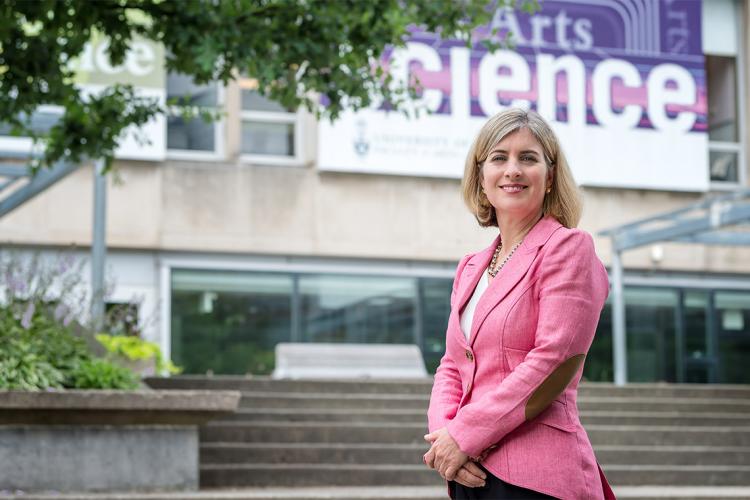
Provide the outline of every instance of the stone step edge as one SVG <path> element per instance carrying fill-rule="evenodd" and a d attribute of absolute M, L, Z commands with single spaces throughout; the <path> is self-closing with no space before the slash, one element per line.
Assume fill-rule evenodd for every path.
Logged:
<path fill-rule="evenodd" d="M 357 400 L 377 400 L 381 401 L 422 400 L 428 402 L 431 394 L 385 393 L 348 393 L 326 392 L 298 392 L 248 391 L 240 391 L 243 399 L 305 399 L 314 400 L 318 399 Z M 750 406 L 750 399 L 734 398 L 673 397 L 613 396 L 586 396 L 582 395 L 577 398 L 578 402 L 595 403 L 604 403 L 608 402 L 617 403 L 647 403 L 667 405 L 693 403 L 701 405 L 720 404 L 736 404 L 744 406 Z"/>
<path fill-rule="evenodd" d="M 446 495 L 444 487 L 429 486 L 347 487 L 322 487 L 217 489 L 205 489 L 197 491 L 146 493 L 61 493 L 39 494 L 28 493 L 16 495 L 0 493 L 0 498 L 16 500 L 176 500 L 289 500 L 302 499 L 339 500 L 444 499 Z M 713 486 L 709 487 L 693 486 L 656 486 L 643 485 L 635 486 L 612 487 L 616 495 L 619 499 L 658 499 L 699 498 L 714 499 L 718 498 L 739 499 L 750 499 L 750 487 L 734 486 Z"/>
<path fill-rule="evenodd" d="M 433 382 L 433 376 L 414 378 L 320 378 L 298 379 L 275 379 L 269 376 L 225 375 L 213 375 L 209 376 L 197 374 L 186 374 L 172 377 L 147 377 L 146 381 L 153 379 L 170 383 L 178 383 L 182 380 L 201 380 L 239 382 L 255 382 L 289 384 L 307 384 L 326 383 L 349 384 L 377 384 L 397 385 L 410 384 L 431 386 Z M 586 389 L 619 389 L 636 388 L 645 389 L 649 388 L 658 389 L 668 388 L 709 390 L 714 389 L 731 389 L 750 392 L 750 386 L 746 384 L 719 384 L 691 383 L 649 382 L 630 382 L 623 386 L 618 386 L 611 382 L 593 382 L 585 381 L 580 383 L 580 387 Z"/>
<path fill-rule="evenodd" d="M 352 464 L 330 463 L 244 463 L 238 464 L 232 463 L 224 464 L 207 463 L 200 465 L 200 471 L 219 470 L 299 470 L 364 471 L 379 470 L 383 471 L 398 470 L 421 471 L 430 472 L 423 464 Z M 713 472 L 750 472 L 750 465 L 679 465 L 645 464 L 633 465 L 601 464 L 601 468 L 606 471 L 630 471 Z M 750 475 L 748 481 L 750 487 Z"/>
<path fill-rule="evenodd" d="M 364 429 L 371 428 L 394 429 L 407 429 L 422 430 L 426 429 L 426 424 L 399 423 L 377 422 L 311 422 L 307 421 L 295 422 L 261 421 L 237 421 L 227 420 L 225 421 L 215 421 L 207 423 L 204 427 L 253 427 L 257 428 L 264 427 L 289 428 L 353 428 Z M 750 425 L 746 426 L 674 426 L 640 425 L 593 424 L 584 426 L 587 431 L 611 431 L 628 432 L 639 431 L 704 432 L 728 433 L 743 432 L 750 432 Z"/>
<path fill-rule="evenodd" d="M 256 408 L 239 408 L 234 414 L 249 415 L 313 415 L 317 416 L 334 415 L 383 415 L 387 416 L 406 415 L 418 416 L 426 418 L 426 411 L 403 409 L 379 409 L 335 408 L 331 409 L 321 408 L 268 408 L 258 407 Z M 632 411 L 584 410 L 579 412 L 579 417 L 628 417 L 661 418 L 693 418 L 697 420 L 706 418 L 727 419 L 746 419 L 750 426 L 750 404 L 747 412 L 706 412 L 696 413 L 688 411 Z"/>
<path fill-rule="evenodd" d="M 330 449 L 343 450 L 350 449 L 373 450 L 420 450 L 426 447 L 426 444 L 417 443 L 413 444 L 383 443 L 335 443 L 301 442 L 290 443 L 282 442 L 272 442 L 266 443 L 228 442 L 217 441 L 213 442 L 201 442 L 200 449 Z M 750 453 L 750 446 L 667 445 L 602 445 L 595 447 L 595 451 L 635 451 L 648 452 L 653 451 L 691 453 L 718 453 L 741 452 Z"/>

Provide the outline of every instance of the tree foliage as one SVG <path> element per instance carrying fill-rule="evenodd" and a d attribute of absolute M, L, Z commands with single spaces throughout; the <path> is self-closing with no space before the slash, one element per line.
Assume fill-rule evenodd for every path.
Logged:
<path fill-rule="evenodd" d="M 82 157 L 105 158 L 109 164 L 122 132 L 131 125 L 141 125 L 163 110 L 155 101 L 138 96 L 131 85 L 114 84 L 98 95 L 82 95 L 74 83 L 74 70 L 69 63 L 80 55 L 95 33 L 109 37 L 108 55 L 112 66 L 122 64 L 135 36 L 164 44 L 167 70 L 191 75 L 196 83 L 219 81 L 225 83 L 241 74 L 252 75 L 263 94 L 291 109 L 304 106 L 320 115 L 335 119 L 344 108 L 357 109 L 369 106 L 373 99 L 384 99 L 399 110 L 415 93 L 415 88 L 395 85 L 390 75 L 374 64 L 389 46 L 403 46 L 411 26 L 475 43 L 470 37 L 475 27 L 488 24 L 498 7 L 510 6 L 531 12 L 538 8 L 537 0 L 306 0 L 5 0 L 0 7 L 0 121 L 10 124 L 15 135 L 40 138 L 30 124 L 30 116 L 39 105 L 59 105 L 65 109 L 62 117 L 45 136 L 46 150 L 42 163 L 47 165 L 63 157 L 78 162 Z M 482 42 L 494 49 L 505 41 L 488 38 Z"/>

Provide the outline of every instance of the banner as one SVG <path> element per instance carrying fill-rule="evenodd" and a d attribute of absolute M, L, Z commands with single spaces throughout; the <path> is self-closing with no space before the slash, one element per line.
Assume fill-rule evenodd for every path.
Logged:
<path fill-rule="evenodd" d="M 534 109 L 552 123 L 579 184 L 590 186 L 696 191 L 709 189 L 706 82 L 701 40 L 701 2 L 694 0 L 545 0 L 540 11 L 531 16 L 510 9 L 497 10 L 491 24 L 475 32 L 480 37 L 490 36 L 494 28 L 500 37 L 510 30 L 516 44 L 515 49 L 489 52 L 479 43 L 469 50 L 463 41 L 443 40 L 433 34 L 414 30 L 406 48 L 388 53 L 386 64 L 402 79 L 417 77 L 424 88 L 419 104 L 433 112 L 415 119 L 381 108 L 345 113 L 335 123 L 321 122 L 319 130 L 319 166 L 320 170 L 456 178 L 462 177 L 465 158 L 473 138 L 487 118 L 511 106 Z"/>
<path fill-rule="evenodd" d="M 104 37 L 94 35 L 74 64 L 76 72 L 75 81 L 82 92 L 95 94 L 116 83 L 133 85 L 140 96 L 156 99 L 163 106 L 166 102 L 166 73 L 164 63 L 164 49 L 161 44 L 141 37 L 135 37 L 126 55 L 122 65 L 114 67 L 110 64 L 107 52 L 109 41 Z M 127 129 L 115 152 L 115 158 L 154 161 L 163 161 L 166 156 L 166 120 L 163 114 L 158 114 L 146 124 L 138 128 L 133 126 Z"/>

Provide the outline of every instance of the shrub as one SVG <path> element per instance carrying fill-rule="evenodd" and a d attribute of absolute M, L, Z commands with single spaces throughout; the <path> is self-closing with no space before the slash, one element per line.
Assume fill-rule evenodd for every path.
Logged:
<path fill-rule="evenodd" d="M 0 307 L 0 372 L 0 389 L 35 390 L 53 388 L 131 389 L 138 386 L 138 377 L 130 371 L 114 364 L 108 360 L 96 358 L 89 349 L 85 341 L 74 333 L 72 328 L 56 322 L 43 312 L 43 308 L 33 307 L 34 311 L 28 316 L 17 318 L 9 307 Z"/>
<path fill-rule="evenodd" d="M 76 264 L 70 256 L 63 256 L 55 262 L 44 264 L 38 255 L 25 264 L 15 257 L 0 259 L 0 389 L 37 390 L 51 388 L 112 389 L 132 389 L 140 385 L 140 376 L 117 361 L 119 357 L 143 359 L 154 359 L 156 369 L 177 373 L 179 369 L 163 358 L 157 345 L 133 336 L 100 335 L 96 341 L 92 327 L 86 324 L 90 299 L 81 282 L 82 261 Z M 123 333 L 121 329 L 128 317 L 112 316 L 103 322 L 112 332 Z"/>
<path fill-rule="evenodd" d="M 70 373 L 71 386 L 80 389 L 100 389 L 104 388 L 121 389 L 136 389 L 140 384 L 140 380 L 138 376 L 130 370 L 126 368 L 115 364 L 107 360 L 98 358 L 90 358 L 79 363 Z"/>
<path fill-rule="evenodd" d="M 159 346 L 155 343 L 146 341 L 134 336 L 117 335 L 97 334 L 95 337 L 112 356 L 119 356 L 131 361 L 143 361 L 154 360 L 154 367 L 156 372 L 162 372 L 166 371 L 172 374 L 180 373 L 181 369 L 173 364 L 170 360 L 164 360 Z"/>

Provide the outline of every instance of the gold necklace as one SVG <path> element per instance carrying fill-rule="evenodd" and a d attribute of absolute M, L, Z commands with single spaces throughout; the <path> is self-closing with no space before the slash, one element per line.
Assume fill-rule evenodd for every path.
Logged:
<path fill-rule="evenodd" d="M 496 263 L 502 248 L 502 242 L 499 243 L 493 255 L 488 271 L 489 274 L 494 278 L 497 274 L 503 267 L 508 261 L 516 250 L 519 247 L 523 240 L 522 240 L 513 247 L 508 255 L 496 269 L 495 268 Z"/>

